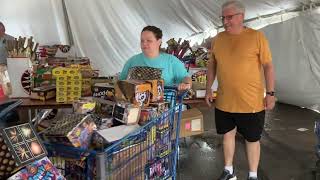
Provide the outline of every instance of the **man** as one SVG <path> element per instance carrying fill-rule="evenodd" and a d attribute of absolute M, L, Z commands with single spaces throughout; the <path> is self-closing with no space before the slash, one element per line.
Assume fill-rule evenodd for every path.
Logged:
<path fill-rule="evenodd" d="M 5 27 L 3 23 L 1 21 L 0 24 L 0 65 L 3 64 L 1 65 L 6 65 L 7 63 L 7 54 L 6 45 L 6 41 L 10 40 L 14 40 L 14 38 L 12 36 L 5 34 Z"/>
<path fill-rule="evenodd" d="M 257 172 L 260 156 L 260 139 L 264 124 L 265 110 L 272 110 L 275 104 L 274 79 L 274 70 L 271 59 L 271 54 L 268 43 L 265 37 L 261 32 L 245 27 L 243 23 L 245 15 L 245 8 L 241 2 L 234 0 L 226 2 L 222 6 L 222 14 L 221 18 L 225 31 L 218 34 L 212 41 L 212 55 L 208 67 L 206 97 L 207 104 L 211 107 L 212 97 L 212 92 L 211 87 L 216 76 L 218 81 L 218 95 L 215 104 L 215 117 L 217 133 L 223 134 L 223 147 L 225 168 L 219 180 L 233 180 L 237 179 L 233 167 L 233 159 L 235 148 L 235 140 L 236 132 L 238 132 L 245 138 L 249 171 L 248 180 L 258 180 Z M 264 85 L 263 76 L 265 79 L 266 96 L 264 98 Z"/>

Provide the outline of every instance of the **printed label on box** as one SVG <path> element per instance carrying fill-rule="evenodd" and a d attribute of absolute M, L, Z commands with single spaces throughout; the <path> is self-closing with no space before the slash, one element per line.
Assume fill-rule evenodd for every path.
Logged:
<path fill-rule="evenodd" d="M 191 123 L 191 131 L 201 131 L 201 119 L 194 119 L 196 120 L 192 120 Z"/>

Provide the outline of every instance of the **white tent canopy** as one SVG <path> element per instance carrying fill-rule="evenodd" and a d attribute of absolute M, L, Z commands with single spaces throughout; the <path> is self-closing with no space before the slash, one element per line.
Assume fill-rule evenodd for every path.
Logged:
<path fill-rule="evenodd" d="M 221 23 L 219 17 L 221 12 L 220 8 L 225 0 L 110 0 L 106 1 L 98 0 L 27 0 L 0 0 L 1 8 L 0 20 L 6 25 L 7 33 L 16 36 L 33 36 L 41 44 L 73 44 L 76 56 L 86 56 L 90 58 L 94 67 L 99 69 L 102 75 L 111 75 L 121 71 L 122 67 L 128 58 L 140 51 L 139 38 L 142 28 L 147 25 L 154 25 L 160 27 L 164 32 L 163 42 L 173 37 L 176 38 L 190 39 L 192 44 L 202 42 L 205 38 L 215 35 Z M 303 13 L 305 15 L 286 22 L 266 27 L 264 30 L 270 42 L 274 60 L 276 66 L 278 99 L 284 102 L 310 107 L 320 103 L 319 81 L 320 77 L 319 70 L 319 52 L 314 48 L 319 48 L 319 32 L 316 27 L 316 19 L 320 17 L 315 13 L 311 14 Z M 299 14 L 290 12 L 302 7 L 309 8 L 319 4 L 319 0 L 242 0 L 246 6 L 246 19 L 259 18 L 247 24 L 251 27 L 260 28 L 273 23 L 286 20 Z M 301 37 L 306 37 L 304 32 L 310 32 L 301 46 Z M 298 66 L 296 62 L 309 64 L 309 66 Z M 298 46 L 287 46 L 287 41 Z M 311 84 L 295 83 L 300 80 Z M 288 71 L 286 67 L 291 67 L 295 70 Z M 297 97 L 296 92 L 303 93 Z M 295 85 L 303 85 L 301 89 Z M 302 52 L 295 50 L 303 48 Z M 270 13 L 274 15 L 269 17 Z"/>

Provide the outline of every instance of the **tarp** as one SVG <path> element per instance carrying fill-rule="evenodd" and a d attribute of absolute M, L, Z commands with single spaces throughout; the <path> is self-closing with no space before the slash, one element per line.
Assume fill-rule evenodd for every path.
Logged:
<path fill-rule="evenodd" d="M 265 27 L 263 29 L 269 41 L 276 73 L 276 89 L 278 101 L 305 107 L 320 110 L 320 42 L 320 14 L 316 11 L 312 13 L 308 12 L 304 13 L 297 17 L 284 22 Z"/>
<path fill-rule="evenodd" d="M 63 10 L 63 3 L 65 3 L 66 12 L 68 15 L 73 39 L 74 39 L 76 55 L 89 57 L 92 61 L 94 66 L 100 69 L 103 75 L 111 75 L 120 71 L 122 67 L 129 57 L 140 51 L 140 33 L 143 27 L 147 25 L 154 25 L 160 27 L 163 31 L 163 46 L 169 38 L 187 38 L 196 34 L 202 34 L 196 38 L 200 43 L 203 39 L 216 34 L 216 27 L 221 25 L 220 18 L 221 12 L 220 7 L 224 1 L 208 0 L 110 0 L 106 1 L 96 0 L 30 0 L 26 1 L 20 0 L 0 0 L 1 8 L 0 20 L 6 24 L 8 33 L 17 36 L 28 36 L 33 35 L 37 41 L 43 44 L 66 44 L 70 43 L 68 37 L 67 28 Z M 246 15 L 247 19 L 300 6 L 303 1 L 299 0 L 261 0 L 257 1 L 247 0 L 243 0 L 247 10 Z M 264 21 L 259 21 L 255 26 L 265 23 Z"/>
<path fill-rule="evenodd" d="M 192 44 L 202 42 L 205 38 L 215 35 L 221 23 L 219 18 L 224 0 L 110 0 L 106 1 L 94 0 L 0 0 L 1 7 L 0 20 L 7 26 L 7 33 L 16 36 L 33 36 L 41 44 L 66 44 L 71 43 L 70 36 L 74 43 L 73 55 L 89 57 L 94 67 L 100 70 L 100 75 L 112 75 L 120 71 L 128 58 L 140 51 L 140 32 L 145 25 L 154 25 L 160 27 L 163 31 L 163 46 L 169 38 L 185 38 L 190 39 Z M 266 26 L 263 30 L 269 39 L 276 70 L 276 86 L 277 94 L 279 101 L 306 107 L 317 107 L 320 103 L 319 78 L 319 35 L 319 15 L 305 13 L 301 16 L 287 21 L 286 20 L 298 15 L 287 12 L 310 2 L 316 3 L 320 0 L 243 0 L 246 7 L 246 19 L 254 18 L 273 13 L 281 12 L 280 15 L 267 18 L 261 18 L 249 23 L 249 27 L 258 28 Z M 268 25 L 280 21 L 280 24 Z"/>

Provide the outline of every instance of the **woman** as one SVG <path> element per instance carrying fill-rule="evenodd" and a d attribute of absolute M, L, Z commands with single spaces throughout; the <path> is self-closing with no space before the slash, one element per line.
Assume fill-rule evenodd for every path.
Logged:
<path fill-rule="evenodd" d="M 190 89 L 192 80 L 188 75 L 187 71 L 182 63 L 179 59 L 172 55 L 165 53 L 160 53 L 160 48 L 162 41 L 162 30 L 154 26 L 147 26 L 142 29 L 141 35 L 141 45 L 142 53 L 136 55 L 130 58 L 125 65 L 120 75 L 120 80 L 125 80 L 128 74 L 128 70 L 133 67 L 140 66 L 146 66 L 154 68 L 158 68 L 162 70 L 162 79 L 164 79 L 165 85 L 173 85 L 178 84 L 178 89 L 181 90 Z"/>

